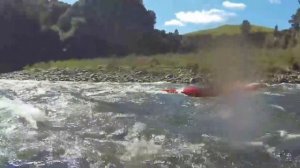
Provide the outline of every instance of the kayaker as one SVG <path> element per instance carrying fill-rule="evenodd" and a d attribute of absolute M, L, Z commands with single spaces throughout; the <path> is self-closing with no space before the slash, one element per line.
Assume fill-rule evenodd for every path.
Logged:
<path fill-rule="evenodd" d="M 255 91 L 259 89 L 267 87 L 267 85 L 262 83 L 257 83 L 243 84 L 240 82 L 235 82 L 237 83 L 230 85 L 222 87 L 224 88 L 218 89 L 215 87 L 203 87 L 193 86 L 195 85 L 185 87 L 182 91 L 181 91 L 174 89 L 170 89 L 162 90 L 170 93 L 180 93 L 184 94 L 188 96 L 195 97 L 212 97 L 219 96 L 219 95 L 231 93 L 237 91 Z"/>

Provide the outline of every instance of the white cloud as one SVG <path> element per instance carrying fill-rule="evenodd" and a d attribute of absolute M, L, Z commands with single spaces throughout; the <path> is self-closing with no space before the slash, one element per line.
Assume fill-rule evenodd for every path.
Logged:
<path fill-rule="evenodd" d="M 183 23 L 203 24 L 204 24 L 225 22 L 228 18 L 235 16 L 236 14 L 231 12 L 227 12 L 223 10 L 215 9 L 211 9 L 209 10 L 195 11 L 179 12 L 175 14 L 177 19 Z"/>
<path fill-rule="evenodd" d="M 247 7 L 246 4 L 242 3 L 236 3 L 228 1 L 224 1 L 222 4 L 225 8 L 232 9 L 243 10 Z M 278 0 L 269 0 L 272 1 L 280 1 Z"/>
<path fill-rule="evenodd" d="M 181 27 L 186 25 L 180 21 L 176 19 L 173 19 L 165 22 L 165 26 L 180 26 Z"/>
<path fill-rule="evenodd" d="M 281 4 L 281 0 L 270 0 L 268 1 L 272 4 Z"/>

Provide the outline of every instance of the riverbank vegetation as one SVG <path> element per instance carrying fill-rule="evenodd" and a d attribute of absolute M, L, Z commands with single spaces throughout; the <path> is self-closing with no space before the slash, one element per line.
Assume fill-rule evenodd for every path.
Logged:
<path fill-rule="evenodd" d="M 97 70 L 102 68 L 113 70 L 122 68 L 127 69 L 139 69 L 147 71 L 154 71 L 171 70 L 181 68 L 190 69 L 194 72 L 202 72 L 225 73 L 233 74 L 238 72 L 240 76 L 255 74 L 275 73 L 282 71 L 299 70 L 300 56 L 296 53 L 300 53 L 299 35 L 300 9 L 290 18 L 291 28 L 284 30 L 279 30 L 277 25 L 274 29 L 253 25 L 248 20 L 244 20 L 240 25 L 226 25 L 215 29 L 190 33 L 182 36 L 176 29 L 173 33 L 168 33 L 162 30 L 155 29 L 156 17 L 154 12 L 145 8 L 141 0 L 80 0 L 71 5 L 55 0 L 21 0 L 17 1 L 4 0 L 0 1 L 0 20 L 3 25 L 0 29 L 0 72 L 5 72 L 24 69 L 68 68 L 73 69 L 77 68 Z"/>
<path fill-rule="evenodd" d="M 46 70 L 49 69 L 82 69 L 95 71 L 102 70 L 116 71 L 121 69 L 128 70 L 138 70 L 150 72 L 171 71 L 176 71 L 179 69 L 188 69 L 194 73 L 219 73 L 233 73 L 237 72 L 241 75 L 266 75 L 274 73 L 279 73 L 291 71 L 298 71 L 299 67 L 300 57 L 298 53 L 300 52 L 300 46 L 289 49 L 274 49 L 270 50 L 253 48 L 248 52 L 236 49 L 234 50 L 226 48 L 220 48 L 217 50 L 213 50 L 201 53 L 176 54 L 176 53 L 152 55 L 151 56 L 139 55 L 130 55 L 125 57 L 119 58 L 115 56 L 108 58 L 82 59 L 75 59 L 45 62 L 41 62 L 31 65 L 26 66 L 24 69 L 28 71 L 36 69 Z M 222 59 L 218 56 L 222 54 Z M 242 74 L 241 71 L 245 71 Z"/>

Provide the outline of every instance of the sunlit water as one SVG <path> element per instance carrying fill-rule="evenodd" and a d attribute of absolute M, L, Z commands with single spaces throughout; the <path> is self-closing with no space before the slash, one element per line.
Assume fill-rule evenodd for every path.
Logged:
<path fill-rule="evenodd" d="M 284 84 L 271 86 L 263 91 L 248 93 L 238 92 L 228 95 L 215 98 L 193 98 L 178 94 L 165 94 L 159 90 L 172 87 L 181 88 L 185 86 L 166 83 L 151 83 L 147 84 L 131 83 L 85 83 L 0 80 L 0 167 L 72 167 L 76 168 L 121 167 L 131 168 L 138 167 L 197 167 L 201 168 L 236 167 L 274 167 L 300 167 L 300 85 L 292 85 Z"/>

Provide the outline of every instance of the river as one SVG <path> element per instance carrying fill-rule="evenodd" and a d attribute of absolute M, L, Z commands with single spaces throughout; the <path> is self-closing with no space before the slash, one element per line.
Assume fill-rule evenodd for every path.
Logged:
<path fill-rule="evenodd" d="M 143 167 L 162 167 L 225 168 L 271 167 L 275 168 L 300 167 L 300 85 L 292 84 L 282 84 L 272 85 L 264 90 L 250 93 L 238 92 L 214 98 L 193 98 L 178 94 L 167 94 L 159 91 L 168 88 L 181 88 L 185 85 L 158 82 L 160 83 L 103 83 L 71 82 L 24 81 L 10 80 L 0 80 L 0 167 L 12 168 L 17 167 L 37 167 L 50 168 L 54 167 L 73 168 L 124 167 L 128 168 Z"/>

